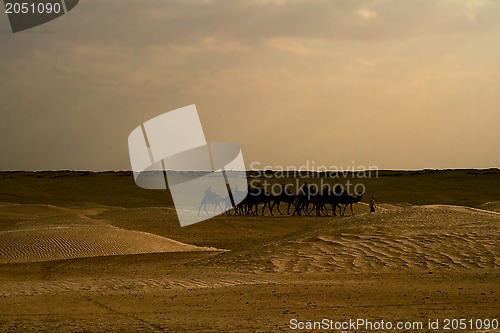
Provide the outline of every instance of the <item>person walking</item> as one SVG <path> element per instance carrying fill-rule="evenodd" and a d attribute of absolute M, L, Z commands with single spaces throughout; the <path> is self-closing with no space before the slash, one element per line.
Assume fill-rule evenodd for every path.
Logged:
<path fill-rule="evenodd" d="M 371 212 L 375 212 L 376 205 L 375 204 L 375 196 L 373 196 L 369 203 L 370 211 Z"/>

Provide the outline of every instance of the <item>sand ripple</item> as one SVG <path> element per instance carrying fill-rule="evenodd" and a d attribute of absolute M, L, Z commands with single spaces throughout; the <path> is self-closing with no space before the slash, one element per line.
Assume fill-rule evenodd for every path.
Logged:
<path fill-rule="evenodd" d="M 375 214 L 363 214 L 332 222 L 313 230 L 298 234 L 290 235 L 284 239 L 264 247 L 253 249 L 242 254 L 230 253 L 214 258 L 221 264 L 243 264 L 256 270 L 263 269 L 267 271 L 292 272 L 297 273 L 327 271 L 343 272 L 356 271 L 375 272 L 454 269 L 491 269 L 500 267 L 500 218 L 498 214 L 462 207 L 434 205 L 382 211 Z"/>
<path fill-rule="evenodd" d="M 143 232 L 127 230 L 100 223 L 63 224 L 47 226 L 42 224 L 38 227 L 36 221 L 25 227 L 14 230 L 0 231 L 0 263 L 26 262 L 45 261 L 88 257 L 122 255 L 167 252 L 202 251 L 213 251 L 218 249 L 195 246 L 183 243 L 167 238 Z"/>

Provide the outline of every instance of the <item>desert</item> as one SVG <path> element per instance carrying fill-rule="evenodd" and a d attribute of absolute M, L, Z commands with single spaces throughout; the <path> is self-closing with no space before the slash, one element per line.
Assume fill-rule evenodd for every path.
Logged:
<path fill-rule="evenodd" d="M 148 191 L 135 186 L 131 172 L 4 172 L 0 174 L 0 308 L 0 330 L 7 331 L 94 332 L 152 331 L 187 332 L 271 332 L 300 330 L 307 331 L 307 323 L 332 321 L 327 331 L 336 331 L 333 324 L 358 319 L 378 321 L 422 323 L 422 329 L 393 329 L 397 331 L 435 331 L 428 327 L 428 320 L 439 320 L 443 331 L 444 319 L 491 320 L 499 318 L 500 213 L 498 208 L 500 170 L 431 170 L 411 172 L 381 171 L 379 178 L 366 180 L 367 195 L 377 195 L 377 211 L 370 214 L 366 200 L 354 205 L 354 216 L 348 209 L 344 216 L 295 216 L 278 213 L 252 216 L 219 215 L 191 226 L 180 228 L 171 200 L 165 191 Z M 495 331 L 473 327 L 470 332 Z M 291 179 L 274 179 L 283 183 Z"/>

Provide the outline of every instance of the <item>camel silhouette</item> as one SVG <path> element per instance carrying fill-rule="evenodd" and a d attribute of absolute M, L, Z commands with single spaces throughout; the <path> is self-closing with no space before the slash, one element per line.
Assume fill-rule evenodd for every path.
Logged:
<path fill-rule="evenodd" d="M 278 211 L 282 216 L 283 214 L 280 209 L 280 203 L 288 203 L 287 214 L 290 215 L 290 207 L 292 204 L 295 208 L 297 204 L 295 204 L 297 196 L 287 190 L 285 185 L 283 183 L 280 193 L 274 197 L 274 200 L 270 210 L 272 211 L 276 206 Z"/>
<path fill-rule="evenodd" d="M 336 216 L 336 209 L 338 206 L 340 210 L 339 201 L 339 197 L 335 193 L 335 192 L 330 190 L 330 185 L 325 185 L 321 193 L 316 193 L 316 195 L 311 196 L 310 200 L 313 205 L 313 207 L 309 213 L 309 214 L 314 210 L 316 210 L 316 216 L 329 216 L 328 211 L 328 206 L 326 205 L 331 205 L 332 209 L 333 215 Z"/>
<path fill-rule="evenodd" d="M 344 215 L 346 210 L 347 206 L 350 206 L 352 216 L 354 214 L 352 206 L 352 205 L 361 201 L 363 196 L 364 196 L 364 193 L 357 195 L 356 197 L 352 196 L 345 192 L 343 192 L 339 197 L 339 203 L 344 205 L 344 209 L 341 213 L 342 217 Z"/>
<path fill-rule="evenodd" d="M 305 181 L 296 195 L 287 190 L 284 184 L 279 195 L 274 195 L 264 190 L 259 183 L 257 186 L 248 185 L 248 193 L 234 209 L 236 215 L 259 215 L 259 205 L 263 204 L 261 215 L 265 214 L 266 205 L 269 209 L 270 214 L 272 217 L 275 206 L 281 215 L 284 215 L 280 208 L 280 203 L 288 203 L 287 214 L 290 215 L 290 206 L 295 206 L 291 216 L 297 215 L 300 216 L 304 215 L 311 216 L 312 211 L 316 211 L 316 216 L 330 216 L 328 210 L 331 205 L 333 216 L 337 216 L 337 207 L 340 215 L 344 216 L 348 206 L 350 207 L 352 216 L 354 215 L 353 204 L 361 201 L 363 197 L 364 193 L 354 196 L 349 194 L 343 190 L 342 186 L 338 184 L 331 190 L 330 185 L 325 185 L 321 191 L 318 190 L 316 185 L 310 185 Z M 216 202 L 225 203 L 226 214 L 230 216 L 230 212 L 231 205 L 229 197 L 223 198 L 212 198 L 211 202 L 217 206 Z M 234 189 L 233 196 L 237 193 L 244 195 L 244 192 L 240 192 Z"/>
<path fill-rule="evenodd" d="M 264 215 L 264 212 L 267 205 L 269 209 L 272 216 L 271 204 L 274 200 L 274 196 L 270 193 L 266 191 L 259 184 L 255 187 L 248 185 L 248 193 L 246 197 L 240 203 L 236 208 L 236 213 L 243 215 L 258 215 L 259 204 L 262 203 L 264 204 L 262 211 L 262 215 Z"/>
<path fill-rule="evenodd" d="M 235 208 L 233 205 L 233 201 L 232 203 L 231 199 L 229 195 L 227 197 L 223 198 L 223 199 L 225 203 L 225 210 L 226 210 L 225 214 L 229 216 L 231 215 L 231 208 L 234 208 L 235 215 L 244 215 L 241 211 L 241 206 L 237 204 Z M 247 194 L 245 191 L 239 191 L 237 186 L 234 186 L 231 190 L 232 195 L 235 202 L 243 202 Z"/>
<path fill-rule="evenodd" d="M 270 215 L 273 216 L 273 213 L 271 208 L 271 204 L 274 200 L 274 196 L 270 193 L 263 189 L 259 183 L 257 186 L 258 191 L 254 191 L 255 202 L 255 206 L 258 214 L 258 205 L 263 202 L 262 214 L 263 216 L 266 206 L 267 206 L 270 212 Z"/>
<path fill-rule="evenodd" d="M 295 209 L 293 213 L 292 212 L 293 217 L 296 214 L 300 216 L 302 216 L 301 211 L 303 211 L 306 215 L 310 216 L 310 212 L 308 210 L 309 205 L 312 203 L 311 198 L 314 196 L 318 195 L 318 192 L 308 184 L 305 181 L 299 190 L 299 192 L 297 195 L 297 201 Z"/>
<path fill-rule="evenodd" d="M 206 208 L 208 203 L 209 204 L 213 204 L 215 205 L 214 210 L 214 216 L 217 208 L 218 207 L 222 210 L 220 203 L 225 202 L 225 199 L 222 198 L 217 194 L 211 191 L 211 187 L 209 187 L 205 192 L 203 197 L 200 203 L 198 214 L 199 216 L 200 214 L 201 208 L 204 207 L 204 209 L 207 215 L 210 215 Z"/>

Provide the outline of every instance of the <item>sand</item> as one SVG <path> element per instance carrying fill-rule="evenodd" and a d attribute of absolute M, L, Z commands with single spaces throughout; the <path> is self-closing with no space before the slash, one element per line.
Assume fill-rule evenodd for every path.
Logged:
<path fill-rule="evenodd" d="M 473 207 L 459 206 L 435 200 L 434 204 L 419 205 L 397 202 L 381 202 L 376 213 L 369 213 L 366 203 L 353 205 L 355 214 L 342 217 L 313 217 L 269 216 L 248 217 L 220 216 L 186 228 L 179 227 L 173 206 L 128 205 L 120 205 L 102 200 L 64 202 L 63 198 L 52 197 L 51 202 L 33 203 L 26 185 L 22 200 L 0 203 L 0 331 L 102 332 L 166 331 L 171 332 L 273 332 L 290 331 L 290 320 L 343 320 L 361 318 L 380 320 L 425 322 L 429 319 L 460 318 L 500 319 L 500 213 L 487 209 L 498 198 L 492 197 Z M 465 332 L 479 332 L 479 329 L 469 329 Z M 77 177 L 84 184 L 85 177 Z M 432 332 L 424 327 L 423 332 Z"/>

